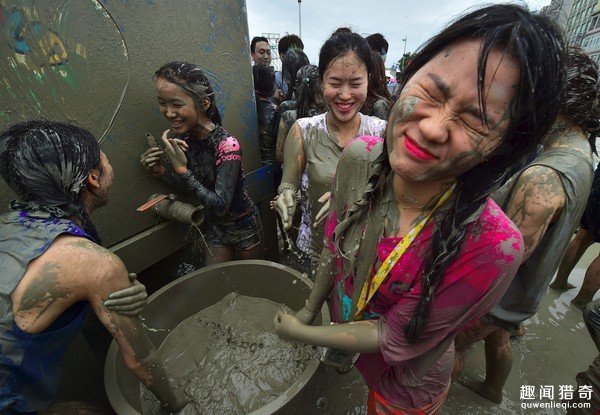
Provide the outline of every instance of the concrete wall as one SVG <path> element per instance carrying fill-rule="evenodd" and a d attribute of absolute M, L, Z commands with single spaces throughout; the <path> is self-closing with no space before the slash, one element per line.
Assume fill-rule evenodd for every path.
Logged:
<path fill-rule="evenodd" d="M 151 176 L 139 165 L 139 156 L 147 148 L 144 132 L 150 132 L 158 137 L 169 126 L 159 112 L 154 87 L 153 72 L 164 63 L 174 60 L 190 61 L 202 66 L 212 82 L 225 127 L 242 142 L 245 173 L 254 172 L 259 166 L 258 143 L 245 0 L 0 0 L 0 125 L 2 129 L 14 122 L 41 117 L 75 123 L 92 131 L 115 169 L 116 176 L 109 205 L 94 213 L 93 218 L 107 246 L 127 246 L 133 239 L 157 250 L 161 244 L 156 239 L 180 238 L 182 230 L 165 229 L 159 234 L 155 233 L 156 218 L 135 211 L 152 193 L 173 191 Z M 4 211 L 7 204 L 14 196 L 3 182 L 0 186 L 0 211 Z M 149 265 L 138 259 L 134 271 Z"/>

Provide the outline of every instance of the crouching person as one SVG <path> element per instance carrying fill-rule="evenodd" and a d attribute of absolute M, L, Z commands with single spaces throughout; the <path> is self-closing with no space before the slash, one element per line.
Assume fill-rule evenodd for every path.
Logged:
<path fill-rule="evenodd" d="M 12 202 L 10 211 L 0 216 L 0 267 L 2 274 L 0 281 L 0 414 L 42 413 L 56 413 L 55 403 L 62 357 L 84 323 L 90 307 L 119 344 L 126 365 L 163 403 L 166 409 L 173 411 L 185 405 L 183 391 L 171 387 L 162 364 L 157 359 L 156 350 L 145 334 L 138 317 L 124 314 L 135 314 L 135 302 L 140 293 L 139 285 L 132 285 L 125 266 L 119 258 L 100 245 L 100 239 L 88 214 L 106 204 L 113 177 L 113 170 L 94 137 L 86 130 L 67 124 L 44 121 L 32 121 L 14 125 L 0 134 L 0 175 L 20 199 Z M 109 304 L 116 305 L 108 296 L 118 291 L 118 296 L 125 296 L 124 301 L 134 305 L 132 313 L 120 314 L 107 308 Z M 85 410 L 76 410 L 72 413 L 90 413 Z M 146 293 L 141 285 L 143 301 Z"/>

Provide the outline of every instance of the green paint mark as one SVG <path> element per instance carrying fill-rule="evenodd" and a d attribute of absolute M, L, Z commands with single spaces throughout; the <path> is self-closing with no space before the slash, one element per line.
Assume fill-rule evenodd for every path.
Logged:
<path fill-rule="evenodd" d="M 38 110 L 41 110 L 41 106 L 39 101 L 35 95 L 32 90 L 29 90 L 29 93 L 33 99 Z"/>
<path fill-rule="evenodd" d="M 44 82 L 43 77 L 41 73 L 37 71 L 33 71 L 34 76 L 35 80 L 39 82 L 39 83 L 43 83 Z"/>
<path fill-rule="evenodd" d="M 74 75 L 74 72 L 69 62 L 64 64 L 53 68 L 53 70 L 58 73 L 58 74 L 73 90 L 78 89 L 77 82 Z"/>

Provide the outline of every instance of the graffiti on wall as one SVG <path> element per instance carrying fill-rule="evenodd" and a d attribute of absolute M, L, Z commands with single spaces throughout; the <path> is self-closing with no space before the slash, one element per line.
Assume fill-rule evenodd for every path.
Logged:
<path fill-rule="evenodd" d="M 25 119 L 42 118 L 72 122 L 90 129 L 99 140 L 107 134 L 121 105 L 129 79 L 129 62 L 126 45 L 119 27 L 99 1 L 93 0 L 70 0 L 58 2 L 43 0 L 0 0 L 0 128 Z"/>

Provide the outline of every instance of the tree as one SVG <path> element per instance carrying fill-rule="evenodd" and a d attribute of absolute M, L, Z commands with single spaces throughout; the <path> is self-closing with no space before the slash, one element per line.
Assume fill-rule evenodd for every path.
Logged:
<path fill-rule="evenodd" d="M 412 54 L 411 52 L 407 52 L 403 54 L 403 56 L 399 59 L 398 64 L 398 71 L 400 72 L 404 71 L 403 70 L 410 61 Z"/>

